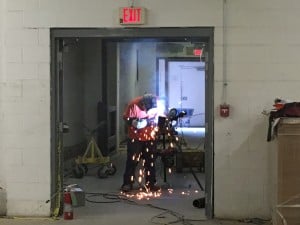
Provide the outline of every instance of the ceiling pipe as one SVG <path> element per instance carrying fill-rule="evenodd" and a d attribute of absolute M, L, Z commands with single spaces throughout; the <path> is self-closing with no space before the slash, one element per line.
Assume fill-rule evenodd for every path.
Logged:
<path fill-rule="evenodd" d="M 223 78 L 222 95 L 222 103 L 225 104 L 226 104 L 227 96 L 227 84 L 228 86 L 227 79 L 227 45 L 226 41 L 227 34 L 226 27 L 227 25 L 226 10 L 227 7 L 226 6 L 227 0 L 223 0 Z"/>
<path fill-rule="evenodd" d="M 227 16 L 226 8 L 227 10 L 226 0 L 223 0 L 223 66 L 223 76 L 222 95 L 222 102 L 219 107 L 220 112 L 220 116 L 225 118 L 230 116 L 230 105 L 226 103 L 227 97 L 227 85 L 228 87 L 227 78 L 227 38 L 226 40 L 227 34 L 227 21 L 226 14 Z"/>

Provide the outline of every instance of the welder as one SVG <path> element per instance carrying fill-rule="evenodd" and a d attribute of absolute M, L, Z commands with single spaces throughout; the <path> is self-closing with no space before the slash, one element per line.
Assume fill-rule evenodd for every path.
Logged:
<path fill-rule="evenodd" d="M 155 162 L 157 155 L 156 131 L 157 131 L 156 120 L 158 115 L 157 106 L 157 96 L 150 94 L 146 94 L 135 98 L 129 102 L 123 114 L 123 119 L 125 120 L 127 127 L 127 156 L 125 170 L 123 177 L 123 184 L 121 188 L 122 191 L 127 192 L 132 190 L 135 179 L 135 170 L 140 160 L 143 160 L 145 184 L 146 190 L 153 192 L 157 192 L 160 188 L 156 184 L 156 177 Z"/>

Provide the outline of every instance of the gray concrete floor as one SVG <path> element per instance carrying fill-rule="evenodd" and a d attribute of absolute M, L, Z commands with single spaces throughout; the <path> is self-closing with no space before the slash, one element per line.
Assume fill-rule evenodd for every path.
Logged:
<path fill-rule="evenodd" d="M 61 217 L 56 219 L 48 218 L 0 218 L 0 225 L 46 225 L 51 224 L 56 225 L 69 223 L 75 225 L 92 225 L 96 224 L 111 225 L 123 225 L 127 224 L 134 225 L 140 225 L 161 224 L 166 225 L 170 224 L 179 225 L 198 225 L 202 224 L 211 225 L 240 225 L 253 224 L 251 221 L 243 222 L 231 220 L 218 220 L 220 219 L 207 220 L 205 214 L 205 209 L 201 208 L 197 208 L 193 206 L 193 200 L 203 197 L 204 193 L 195 178 L 189 170 L 184 170 L 180 174 L 173 171 L 167 171 L 167 175 L 165 178 L 161 160 L 157 160 L 156 164 L 158 185 L 162 186 L 162 190 L 159 197 L 152 197 L 140 199 L 136 196 L 123 196 L 119 189 L 122 183 L 122 179 L 125 162 L 126 151 L 121 150 L 110 158 L 117 168 L 117 173 L 104 179 L 98 178 L 96 174 L 98 169 L 97 165 L 89 165 L 89 169 L 86 175 L 80 179 L 73 178 L 70 174 L 66 167 L 66 175 L 64 181 L 64 185 L 76 184 L 84 191 L 86 200 L 84 206 L 76 207 L 73 208 L 74 216 L 74 220 L 65 220 Z M 205 174 L 195 170 L 195 174 L 204 188 Z M 189 140 L 189 144 L 193 143 Z"/>
<path fill-rule="evenodd" d="M 109 224 L 118 225 L 149 225 L 158 224 L 167 225 L 168 223 L 164 220 L 152 222 L 145 219 L 140 219 L 144 214 L 137 216 L 137 218 L 133 224 L 131 220 L 128 216 L 118 213 L 117 217 L 120 219 L 113 219 L 112 222 L 108 216 L 103 218 L 99 215 L 98 217 L 80 218 L 75 218 L 72 220 L 66 220 L 60 219 L 56 220 L 47 218 L 14 218 L 10 219 L 0 218 L 0 225 L 59 225 L 63 224 L 82 225 L 96 225 L 94 224 L 103 225 Z M 174 223 L 170 223 L 168 224 L 181 225 L 250 225 L 255 223 L 242 222 L 231 220 L 227 220 L 213 219 L 215 220 L 195 221 L 189 221 Z M 263 225 L 272 225 L 268 222 Z"/>

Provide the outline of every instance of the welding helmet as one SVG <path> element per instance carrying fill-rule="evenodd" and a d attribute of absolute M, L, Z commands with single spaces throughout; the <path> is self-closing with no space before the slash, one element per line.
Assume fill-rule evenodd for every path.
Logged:
<path fill-rule="evenodd" d="M 152 108 L 156 108 L 157 106 L 157 97 L 155 95 L 151 94 L 144 94 L 142 100 L 142 102 L 144 106 L 147 111 Z"/>

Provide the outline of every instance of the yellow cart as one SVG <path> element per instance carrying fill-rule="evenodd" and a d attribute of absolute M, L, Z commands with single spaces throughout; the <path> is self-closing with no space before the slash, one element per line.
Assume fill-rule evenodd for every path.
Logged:
<path fill-rule="evenodd" d="M 103 156 L 103 155 L 100 149 L 97 144 L 95 138 L 93 137 L 93 133 L 97 130 L 93 130 L 95 131 L 91 132 L 91 137 L 85 152 L 83 156 L 78 156 L 75 160 L 75 165 L 72 171 L 75 178 L 81 178 L 87 173 L 88 169 L 87 165 L 90 164 L 94 164 L 99 165 L 99 170 L 98 168 L 97 174 L 99 178 L 105 178 L 109 176 L 110 175 L 114 175 L 117 171 L 116 167 L 111 161 L 109 156 Z"/>

